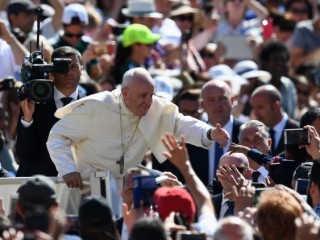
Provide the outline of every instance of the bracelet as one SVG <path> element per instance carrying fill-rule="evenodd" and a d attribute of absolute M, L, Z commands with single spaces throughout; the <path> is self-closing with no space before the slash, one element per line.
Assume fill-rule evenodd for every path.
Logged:
<path fill-rule="evenodd" d="M 207 137 L 210 141 L 214 141 L 213 140 L 211 137 L 211 133 L 213 130 L 213 128 L 212 128 L 208 130 L 207 133 Z"/>

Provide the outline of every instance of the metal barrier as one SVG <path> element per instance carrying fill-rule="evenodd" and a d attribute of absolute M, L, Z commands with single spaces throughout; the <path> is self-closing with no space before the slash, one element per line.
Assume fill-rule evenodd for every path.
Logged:
<path fill-rule="evenodd" d="M 115 179 L 112 174 L 108 171 L 92 171 L 90 177 L 90 182 L 84 182 L 84 189 L 80 190 L 75 188 L 68 188 L 61 178 L 55 177 L 50 177 L 55 183 L 56 188 L 57 200 L 61 208 L 65 210 L 66 214 L 78 214 L 78 210 L 83 196 L 92 195 L 100 195 L 106 198 L 112 210 L 114 216 L 117 217 L 121 216 L 121 210 L 122 200 L 120 196 L 120 190 L 119 186 L 122 186 L 122 179 Z M 7 213 L 9 213 L 11 202 L 11 196 L 16 193 L 19 186 L 31 178 L 29 177 L 13 177 L 11 178 L 0 178 L 0 195 L 3 199 L 4 208 L 6 209 Z"/>

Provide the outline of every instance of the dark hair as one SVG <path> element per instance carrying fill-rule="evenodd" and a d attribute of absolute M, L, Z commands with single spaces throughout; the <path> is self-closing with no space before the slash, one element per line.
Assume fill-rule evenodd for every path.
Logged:
<path fill-rule="evenodd" d="M 320 118 L 320 107 L 314 107 L 312 108 L 311 108 L 306 112 L 303 114 L 300 120 L 300 127 L 303 127 L 307 125 L 312 125 L 315 120 L 319 118 Z"/>
<path fill-rule="evenodd" d="M 269 16 L 273 19 L 272 20 L 273 26 L 278 26 L 281 31 L 286 32 L 293 32 L 295 28 L 296 24 L 295 19 L 294 21 L 293 15 L 289 14 L 282 14 L 275 12 L 271 12 Z"/>
<path fill-rule="evenodd" d="M 63 58 L 73 56 L 75 55 L 78 59 L 81 66 L 82 66 L 83 62 L 82 61 L 82 57 L 80 52 L 74 48 L 67 46 L 62 46 L 64 47 L 60 47 L 54 50 L 51 57 L 51 59 L 52 63 L 54 59 L 57 58 Z"/>
<path fill-rule="evenodd" d="M 132 50 L 131 46 L 127 47 L 125 47 L 122 45 L 122 41 L 118 41 L 117 45 L 117 49 L 114 61 L 114 66 L 112 70 L 111 69 L 111 74 L 114 82 L 118 84 L 120 84 L 122 81 L 123 75 L 122 68 L 123 66 L 130 56 L 132 52 Z"/>
<path fill-rule="evenodd" d="M 133 227 L 130 235 L 129 240 L 151 240 L 149 239 L 158 240 L 165 240 L 167 239 L 166 234 L 166 232 L 161 221 L 158 219 L 153 218 L 149 217 L 143 217 L 136 221 L 136 222 Z"/>
<path fill-rule="evenodd" d="M 308 18 L 308 19 L 312 19 L 313 17 L 313 8 L 311 2 L 308 0 L 288 0 L 285 5 L 285 7 L 286 11 L 290 11 L 289 10 L 294 3 L 299 2 L 303 2 L 307 8 Z"/>
<path fill-rule="evenodd" d="M 310 177 L 309 175 L 310 182 L 314 182 L 317 186 L 320 191 L 320 164 L 316 161 L 314 161 L 313 165 L 310 172 Z"/>
<path fill-rule="evenodd" d="M 270 41 L 263 45 L 259 55 L 259 59 L 261 64 L 269 61 L 270 55 L 276 52 L 281 52 L 285 53 L 286 57 L 286 61 L 288 61 L 290 57 L 289 51 L 288 50 L 286 46 L 282 43 L 278 41 Z"/>

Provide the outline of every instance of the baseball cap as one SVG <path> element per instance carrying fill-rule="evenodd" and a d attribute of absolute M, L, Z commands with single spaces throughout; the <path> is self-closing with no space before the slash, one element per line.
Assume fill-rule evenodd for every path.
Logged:
<path fill-rule="evenodd" d="M 21 12 L 31 12 L 36 10 L 37 8 L 37 6 L 30 0 L 11 0 L 13 1 L 9 1 L 9 4 L 7 10 L 8 15 L 11 14 L 17 14 Z"/>
<path fill-rule="evenodd" d="M 55 185 L 53 181 L 53 180 L 48 177 L 41 175 L 34 175 L 31 179 L 26 182 L 19 187 L 17 191 L 18 195 L 18 199 L 21 204 L 30 206 L 37 205 L 43 205 L 47 207 L 51 206 L 52 204 L 56 202 L 56 196 Z"/>
<path fill-rule="evenodd" d="M 121 11 L 125 16 L 130 17 L 136 17 L 134 16 L 141 17 L 160 18 L 164 17 L 163 16 L 162 14 L 156 11 L 154 0 L 129 0 L 128 2 L 128 6 L 127 8 L 123 8 Z"/>
<path fill-rule="evenodd" d="M 82 24 L 87 25 L 89 22 L 88 17 L 88 13 L 85 7 L 82 5 L 78 3 L 72 3 L 74 4 L 70 4 L 64 9 L 62 19 L 62 23 L 65 24 L 70 24 L 72 23 L 72 19 L 77 17 L 80 21 Z"/>
<path fill-rule="evenodd" d="M 111 223 L 112 221 L 112 213 L 106 199 L 100 196 L 89 196 L 84 199 L 80 206 L 79 210 L 79 214 L 80 226 L 83 227 L 100 227 L 105 226 Z"/>
<path fill-rule="evenodd" d="M 271 79 L 271 75 L 269 72 L 261 70 L 258 69 L 258 66 L 254 61 L 250 60 L 243 60 L 234 65 L 233 69 L 237 74 L 246 79 L 255 78 L 257 78 L 261 81 L 265 83 L 268 83 Z"/>
<path fill-rule="evenodd" d="M 183 188 L 175 187 L 160 187 L 154 192 L 153 199 L 154 204 L 156 205 L 160 216 L 162 220 L 165 220 L 171 212 L 181 213 L 180 214 L 187 218 L 186 219 L 188 224 L 192 223 L 195 217 L 196 209 L 194 201 L 192 197 L 188 191 Z"/>
<path fill-rule="evenodd" d="M 125 29 L 123 33 L 120 37 L 122 41 L 123 46 L 126 47 L 130 46 L 136 43 L 149 44 L 154 44 L 160 39 L 161 35 L 152 33 L 150 29 L 146 26 L 141 24 L 131 24 Z"/>

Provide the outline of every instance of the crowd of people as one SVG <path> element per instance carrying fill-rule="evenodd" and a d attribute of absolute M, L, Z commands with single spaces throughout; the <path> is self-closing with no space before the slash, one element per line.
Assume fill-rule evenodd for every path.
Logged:
<path fill-rule="evenodd" d="M 8 212 L 0 200 L 0 239 L 184 239 L 246 240 L 255 239 L 318 239 L 320 232 L 320 44 L 318 33 L 320 26 L 320 3 L 310 0 L 286 0 L 270 1 L 248 0 L 0 0 L 0 177 L 30 177 L 19 187 L 13 207 Z M 90 196 L 90 189 L 84 192 L 84 184 L 92 172 L 107 171 L 114 180 L 109 187 L 116 200 L 117 210 L 102 196 Z M 54 181 L 50 177 L 61 177 L 69 190 L 81 189 L 73 197 L 81 200 L 77 217 L 71 216 L 59 205 Z M 140 186 L 145 179 L 153 188 Z M 143 202 L 138 199 L 141 189 Z"/>

